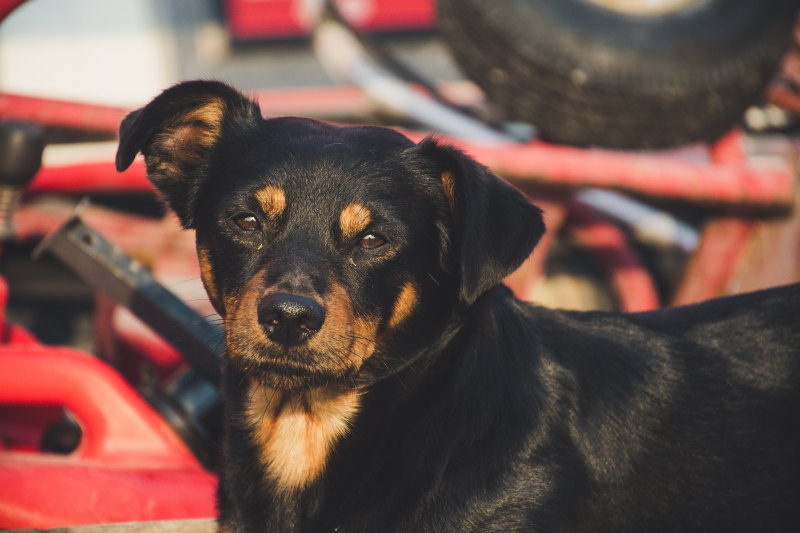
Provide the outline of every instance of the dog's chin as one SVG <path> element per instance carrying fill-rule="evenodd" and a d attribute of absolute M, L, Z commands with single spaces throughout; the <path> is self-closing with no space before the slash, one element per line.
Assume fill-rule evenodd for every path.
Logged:
<path fill-rule="evenodd" d="M 283 391 L 299 391 L 322 387 L 337 386 L 351 386 L 353 381 L 352 374 L 348 372 L 338 372 L 322 368 L 313 368 L 303 365 L 272 360 L 262 360 L 258 361 L 230 361 L 241 373 L 246 374 L 267 388 Z"/>

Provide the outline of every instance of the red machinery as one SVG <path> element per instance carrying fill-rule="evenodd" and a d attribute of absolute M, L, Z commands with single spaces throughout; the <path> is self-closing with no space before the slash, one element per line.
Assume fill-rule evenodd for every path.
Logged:
<path fill-rule="evenodd" d="M 116 371 L 95 357 L 69 348 L 43 346 L 23 330 L 4 323 L 2 344 L 0 348 L 0 424 L 3 440 L 0 449 L 0 527 L 49 527 L 83 523 L 189 518 L 213 516 L 216 478 L 201 466 L 175 432 Z M 81 442 L 70 455 L 37 453 L 37 444 L 46 428 L 64 418 L 66 411 L 79 422 Z M 1 283 L 0 296 L 4 301 L 8 289 Z"/>

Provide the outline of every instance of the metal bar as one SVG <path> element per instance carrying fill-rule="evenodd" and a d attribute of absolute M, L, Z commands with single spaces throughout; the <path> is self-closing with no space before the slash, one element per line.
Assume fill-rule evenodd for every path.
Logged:
<path fill-rule="evenodd" d="M 51 252 L 75 272 L 91 286 L 106 293 L 113 299 L 127 308 L 185 356 L 197 373 L 217 386 L 221 380 L 220 361 L 222 335 L 220 331 L 157 282 L 143 266 L 82 222 L 76 214 L 60 228 L 41 242 L 34 252 L 36 258 L 45 251 Z"/>
<path fill-rule="evenodd" d="M 692 256 L 687 266 L 682 280 L 670 304 L 674 306 L 691 304 L 724 295 L 728 284 L 735 274 L 746 254 L 755 230 L 756 220 L 730 217 L 718 217 L 709 221 L 703 230 L 699 247 Z"/>
<path fill-rule="evenodd" d="M 135 161 L 125 172 L 117 173 L 113 159 L 106 162 L 92 162 L 84 164 L 79 164 L 49 167 L 45 166 L 39 171 L 26 191 L 30 193 L 53 192 L 72 194 L 76 193 L 127 192 L 155 193 L 153 186 L 147 179 L 145 166 L 143 162 L 139 160 Z"/>
<path fill-rule="evenodd" d="M 0 21 L 2 21 L 15 9 L 27 0 L 0 0 Z"/>
<path fill-rule="evenodd" d="M 610 150 L 553 145 L 539 141 L 491 146 L 474 143 L 455 137 L 437 136 L 439 140 L 457 145 L 471 156 L 503 177 L 523 183 L 538 184 L 543 186 L 580 187 L 588 186 L 614 189 L 655 198 L 669 199 L 709 207 L 737 207 L 772 214 L 787 214 L 792 208 L 794 185 L 794 171 L 788 161 L 782 164 L 775 163 L 756 168 L 747 164 L 715 164 L 710 161 L 694 161 L 664 153 L 619 152 Z M 412 140 L 418 141 L 428 136 L 422 133 L 407 133 Z"/>
<path fill-rule="evenodd" d="M 129 111 L 123 107 L 107 106 L 12 94 L 0 94 L 0 118 L 31 121 L 43 125 L 78 129 L 92 131 L 116 133 L 122 120 Z"/>

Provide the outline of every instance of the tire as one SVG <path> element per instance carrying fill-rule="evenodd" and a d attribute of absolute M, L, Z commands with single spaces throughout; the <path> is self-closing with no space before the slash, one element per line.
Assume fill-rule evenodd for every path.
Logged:
<path fill-rule="evenodd" d="M 668 13 L 636 15 L 605 7 L 610 0 L 438 0 L 440 30 L 460 67 L 511 120 L 523 120 L 536 126 L 544 140 L 581 146 L 591 145 L 622 149 L 662 148 L 698 141 L 713 141 L 739 122 L 746 108 L 759 100 L 787 45 L 797 16 L 797 0 L 684 0 L 683 5 Z"/>

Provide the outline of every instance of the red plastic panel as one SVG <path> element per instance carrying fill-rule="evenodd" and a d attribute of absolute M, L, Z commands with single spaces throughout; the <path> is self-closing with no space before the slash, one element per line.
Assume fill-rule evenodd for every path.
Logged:
<path fill-rule="evenodd" d="M 177 435 L 112 368 L 91 356 L 71 349 L 28 344 L 6 344 L 0 350 L 0 430 L 7 414 L 11 423 L 20 409 L 7 406 L 58 406 L 73 415 L 81 427 L 82 439 L 76 451 L 69 455 L 59 455 L 5 450 L 0 452 L 0 527 L 52 527 L 62 525 L 107 522 L 212 517 L 215 512 L 215 476 L 203 469 Z"/>

